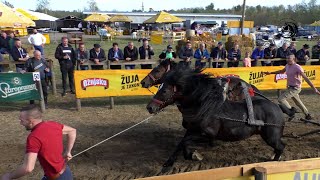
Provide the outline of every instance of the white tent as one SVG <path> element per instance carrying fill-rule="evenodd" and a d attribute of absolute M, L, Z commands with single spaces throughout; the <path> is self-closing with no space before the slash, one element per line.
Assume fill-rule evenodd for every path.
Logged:
<path fill-rule="evenodd" d="M 59 18 L 57 18 L 43 13 L 37 12 L 26 10 L 25 10 L 26 12 L 38 18 L 39 18 L 39 20 L 55 21 Z"/>

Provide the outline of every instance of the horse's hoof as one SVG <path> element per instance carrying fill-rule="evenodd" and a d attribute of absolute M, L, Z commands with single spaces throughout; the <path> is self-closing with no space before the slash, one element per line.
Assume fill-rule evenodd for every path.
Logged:
<path fill-rule="evenodd" d="M 203 160 L 203 156 L 199 153 L 198 153 L 196 149 L 192 154 L 192 160 L 201 161 Z"/>

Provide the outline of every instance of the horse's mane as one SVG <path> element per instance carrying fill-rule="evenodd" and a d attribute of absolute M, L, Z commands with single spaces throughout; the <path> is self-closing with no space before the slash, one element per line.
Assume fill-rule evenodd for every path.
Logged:
<path fill-rule="evenodd" d="M 201 119 L 206 118 L 214 111 L 216 112 L 220 110 L 220 108 L 224 101 L 223 93 L 224 89 L 221 85 L 221 79 L 210 77 L 213 75 L 202 73 L 204 69 L 195 69 L 195 70 L 185 67 L 187 68 L 178 68 L 173 71 L 169 72 L 166 77 L 165 82 L 166 82 L 172 85 L 176 85 L 179 91 L 183 94 L 181 95 L 192 99 L 189 102 L 195 103 L 200 106 L 198 114 L 196 116 Z"/>

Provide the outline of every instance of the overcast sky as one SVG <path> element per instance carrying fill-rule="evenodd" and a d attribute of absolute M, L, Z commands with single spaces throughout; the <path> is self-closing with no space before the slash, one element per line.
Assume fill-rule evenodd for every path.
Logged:
<path fill-rule="evenodd" d="M 195 7 L 204 7 L 211 3 L 214 3 L 215 7 L 221 9 L 225 8 L 229 8 L 243 3 L 243 0 L 95 0 L 98 4 L 100 10 L 109 11 L 115 10 L 120 11 L 130 11 L 133 9 L 141 9 L 142 1 L 144 4 L 145 10 L 152 8 L 155 10 L 165 10 L 186 8 Z M 50 8 L 54 10 L 83 10 L 86 6 L 88 0 L 50 0 Z M 289 5 L 289 4 L 293 5 L 302 2 L 302 0 L 247 0 L 247 5 L 251 6 L 255 6 L 260 4 L 262 6 L 267 6 L 280 5 L 281 2 L 285 6 Z M 7 0 L 16 7 L 32 10 L 36 9 L 36 4 L 37 0 Z M 309 0 L 305 0 L 305 2 L 309 2 Z M 317 3 L 319 4 L 319 0 Z"/>

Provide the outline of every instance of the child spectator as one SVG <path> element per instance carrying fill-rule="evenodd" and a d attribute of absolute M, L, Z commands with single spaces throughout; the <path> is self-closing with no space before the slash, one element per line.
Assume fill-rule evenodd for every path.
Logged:
<path fill-rule="evenodd" d="M 245 54 L 245 57 L 243 61 L 243 66 L 246 67 L 251 67 L 251 60 L 250 55 L 251 53 L 247 51 Z"/>

